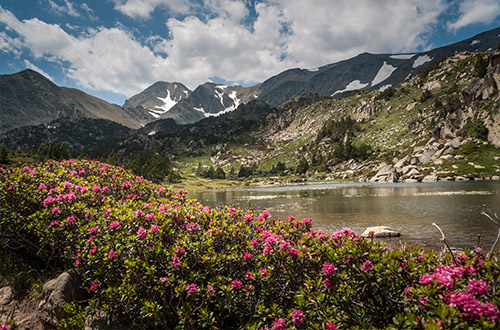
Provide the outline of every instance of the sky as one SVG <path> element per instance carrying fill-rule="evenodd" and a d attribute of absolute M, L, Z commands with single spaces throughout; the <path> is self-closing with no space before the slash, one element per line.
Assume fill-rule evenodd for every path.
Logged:
<path fill-rule="evenodd" d="M 121 106 L 126 99 L 140 92 L 157 81 L 180 82 L 192 90 L 206 81 L 247 86 L 258 83 L 289 68 L 313 68 L 353 57 L 360 53 L 409 53 L 423 51 L 469 38 L 477 34 L 500 26 L 500 0 L 224 0 L 0 0 L 0 74 L 11 74 L 29 68 L 41 73 L 58 85 L 76 88 Z"/>

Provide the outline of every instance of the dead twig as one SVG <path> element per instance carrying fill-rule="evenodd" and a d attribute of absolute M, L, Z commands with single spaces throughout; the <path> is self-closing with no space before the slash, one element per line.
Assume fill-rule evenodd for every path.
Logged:
<path fill-rule="evenodd" d="M 449 246 L 447 242 L 444 234 L 440 227 L 435 223 L 432 223 L 432 225 L 436 227 L 438 229 L 442 236 L 441 241 L 443 241 L 443 242 L 449 251 L 452 257 L 455 264 L 455 265 L 459 265 L 458 264 L 456 260 L 453 252 Z"/>
<path fill-rule="evenodd" d="M 490 251 L 489 251 L 487 256 L 488 260 L 491 260 L 493 253 L 494 249 L 495 251 L 496 246 L 500 240 L 500 220 L 497 215 L 497 213 L 488 208 L 484 205 L 483 204 L 484 209 L 481 214 L 485 216 L 499 227 L 497 237 Z"/>

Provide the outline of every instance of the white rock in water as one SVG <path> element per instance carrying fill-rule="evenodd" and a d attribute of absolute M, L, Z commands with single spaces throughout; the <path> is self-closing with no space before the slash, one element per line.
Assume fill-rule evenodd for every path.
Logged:
<path fill-rule="evenodd" d="M 369 233 L 373 232 L 373 236 L 376 237 L 395 237 L 400 236 L 400 233 L 395 231 L 390 227 L 386 226 L 375 226 L 373 227 L 368 227 L 361 235 L 361 237 L 370 237 Z"/>

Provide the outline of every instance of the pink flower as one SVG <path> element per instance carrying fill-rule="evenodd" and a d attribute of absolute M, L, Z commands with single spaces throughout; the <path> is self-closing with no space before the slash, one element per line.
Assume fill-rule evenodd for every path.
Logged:
<path fill-rule="evenodd" d="M 489 293 L 490 289 L 488 285 L 485 281 L 481 279 L 477 280 L 473 279 L 470 279 L 467 287 L 467 291 L 470 293 L 474 293 L 482 295 L 485 295 Z"/>
<path fill-rule="evenodd" d="M 169 280 L 169 278 L 167 277 L 163 277 L 160 279 L 162 283 L 168 282 Z"/>
<path fill-rule="evenodd" d="M 286 330 L 286 323 L 285 319 L 278 319 L 276 318 L 274 323 L 272 325 L 272 329 L 275 330 Z"/>
<path fill-rule="evenodd" d="M 245 221 L 252 221 L 253 219 L 254 218 L 250 215 L 246 215 L 244 218 Z"/>
<path fill-rule="evenodd" d="M 108 257 L 110 260 L 118 257 L 118 252 L 116 251 L 110 250 L 108 256 Z"/>
<path fill-rule="evenodd" d="M 139 210 L 136 211 L 135 216 L 137 218 L 141 217 L 145 214 L 144 213 L 143 211 L 139 209 Z"/>
<path fill-rule="evenodd" d="M 112 230 L 118 228 L 120 226 L 120 222 L 118 221 L 113 221 L 110 223 L 109 230 Z"/>
<path fill-rule="evenodd" d="M 152 213 L 148 214 L 146 214 L 145 219 L 145 221 L 156 220 L 156 218 L 154 214 Z"/>
<path fill-rule="evenodd" d="M 60 208 L 58 207 L 54 207 L 52 210 L 52 214 L 56 215 L 54 214 L 59 214 L 60 212 Z"/>
<path fill-rule="evenodd" d="M 250 253 L 244 253 L 243 255 L 243 259 L 246 261 L 250 261 L 252 257 L 252 254 Z"/>
<path fill-rule="evenodd" d="M 337 330 L 337 326 L 334 323 L 326 322 L 326 326 L 327 330 Z"/>
<path fill-rule="evenodd" d="M 445 302 L 451 306 L 457 308 L 464 313 L 462 314 L 466 321 L 472 321 L 483 316 L 484 316 L 490 319 L 490 321 L 495 322 L 499 320 L 498 315 L 499 311 L 496 306 L 488 302 L 482 303 L 469 293 L 465 292 L 459 292 L 455 294 L 452 293 L 444 297 Z"/>
<path fill-rule="evenodd" d="M 178 255 L 182 255 L 187 251 L 183 248 L 185 247 L 180 246 L 182 247 L 177 248 L 175 254 Z"/>
<path fill-rule="evenodd" d="M 367 260 L 366 262 L 361 265 L 361 270 L 366 273 L 369 272 L 373 271 L 373 266 L 370 260 Z"/>
<path fill-rule="evenodd" d="M 174 268 L 177 268 L 181 266 L 182 264 L 182 263 L 178 257 L 177 256 L 173 256 L 172 261 L 172 265 L 173 263 Z"/>
<path fill-rule="evenodd" d="M 98 284 L 94 282 L 95 283 L 92 283 L 90 287 L 90 291 L 95 291 L 99 288 L 99 284 Z"/>
<path fill-rule="evenodd" d="M 259 271 L 263 277 L 269 276 L 268 275 L 268 271 L 264 268 L 260 269 L 259 270 Z"/>
<path fill-rule="evenodd" d="M 75 266 L 79 266 L 83 261 L 83 259 L 81 258 L 77 258 L 75 261 Z"/>
<path fill-rule="evenodd" d="M 291 315 L 292 321 L 294 325 L 298 326 L 302 325 L 305 321 L 306 319 L 305 315 L 301 310 L 297 309 L 296 309 L 292 311 Z"/>
<path fill-rule="evenodd" d="M 0 323 L 0 330 L 11 330 L 11 329 L 10 325 L 6 323 L 4 324 L 5 323 Z"/>
<path fill-rule="evenodd" d="M 47 188 L 47 186 L 46 185 L 42 183 L 42 184 L 39 185 L 38 190 L 40 191 L 48 189 Z"/>
<path fill-rule="evenodd" d="M 111 214 L 111 210 L 107 208 L 105 212 L 105 216 L 109 216 Z"/>
<path fill-rule="evenodd" d="M 100 190 L 102 189 L 98 186 L 94 186 L 90 189 L 93 191 L 98 192 L 102 191 Z"/>
<path fill-rule="evenodd" d="M 147 231 L 142 227 L 141 226 L 137 232 L 137 237 L 143 239 L 146 237 L 147 233 Z"/>
<path fill-rule="evenodd" d="M 289 221 L 293 221 L 296 220 L 296 217 L 292 216 L 289 216 L 288 219 Z"/>
<path fill-rule="evenodd" d="M 271 214 L 267 211 L 263 211 L 265 212 L 262 212 L 261 216 L 265 219 L 267 219 L 270 215 Z"/>
<path fill-rule="evenodd" d="M 235 281 L 232 281 L 230 285 L 233 290 L 239 290 L 241 288 L 242 284 L 242 282 L 238 280 L 233 280 Z"/>
<path fill-rule="evenodd" d="M 215 293 L 215 291 L 213 287 L 214 286 L 208 285 L 207 287 L 207 291 L 210 293 Z"/>
<path fill-rule="evenodd" d="M 95 247 L 94 245 L 90 251 L 89 250 L 89 255 L 93 256 L 95 253 L 97 249 L 96 245 Z"/>
<path fill-rule="evenodd" d="M 109 187 L 106 186 L 102 188 L 102 190 L 104 193 L 108 193 L 110 191 Z"/>
<path fill-rule="evenodd" d="M 150 231 L 153 233 L 159 232 L 159 227 L 157 225 L 153 224 L 151 227 Z"/>
<path fill-rule="evenodd" d="M 188 284 L 187 287 L 187 292 L 188 294 L 195 293 L 199 290 L 198 289 L 196 285 L 197 284 Z"/>
<path fill-rule="evenodd" d="M 71 223 L 75 222 L 75 217 L 73 216 L 69 216 L 71 217 L 67 217 L 66 221 L 69 223 Z"/>
<path fill-rule="evenodd" d="M 254 279 L 250 272 L 251 271 L 247 271 L 245 275 L 245 279 L 251 281 Z"/>
<path fill-rule="evenodd" d="M 50 225 L 50 227 L 58 226 L 59 225 L 59 221 L 55 220 L 56 221 L 51 221 L 49 225 Z"/>
<path fill-rule="evenodd" d="M 299 253 L 300 250 L 297 248 L 290 248 L 287 252 L 287 254 L 295 258 L 298 257 Z"/>
<path fill-rule="evenodd" d="M 93 228 L 92 226 L 89 230 L 89 234 L 91 235 L 99 232 L 99 230 L 95 225 Z"/>
<path fill-rule="evenodd" d="M 332 280 L 328 279 L 327 279 L 323 282 L 323 286 L 328 290 L 331 290 L 335 288 L 334 282 Z"/>
<path fill-rule="evenodd" d="M 307 224 L 311 223 L 312 219 L 310 218 L 306 218 L 301 221 L 305 224 Z"/>
<path fill-rule="evenodd" d="M 325 276 L 329 276 L 336 273 L 336 269 L 334 265 L 335 264 L 327 263 L 326 262 L 323 264 L 322 271 Z"/>

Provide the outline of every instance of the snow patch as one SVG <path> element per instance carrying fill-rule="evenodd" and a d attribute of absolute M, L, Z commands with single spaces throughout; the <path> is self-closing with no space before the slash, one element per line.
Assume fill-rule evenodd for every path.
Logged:
<path fill-rule="evenodd" d="M 187 98 L 189 94 L 189 92 L 187 90 L 184 90 L 184 92 L 186 96 Z"/>
<path fill-rule="evenodd" d="M 391 55 L 390 58 L 392 59 L 396 59 L 405 60 L 410 59 L 414 56 L 416 55 L 414 54 L 397 54 L 395 55 Z"/>
<path fill-rule="evenodd" d="M 330 95 L 333 96 L 339 93 L 342 93 L 348 91 L 358 90 L 367 86 L 368 84 L 369 83 L 365 84 L 362 83 L 358 80 L 354 80 L 346 86 L 343 90 L 339 90 Z"/>
<path fill-rule="evenodd" d="M 226 85 L 217 85 L 216 88 L 223 90 L 229 86 Z"/>
<path fill-rule="evenodd" d="M 148 133 L 148 136 L 152 136 L 156 134 L 156 131 L 150 131 L 152 132 Z"/>
<path fill-rule="evenodd" d="M 396 68 L 391 65 L 388 64 L 384 61 L 383 65 L 382 65 L 377 74 L 371 83 L 372 86 L 376 85 L 390 77 L 390 76 Z"/>
<path fill-rule="evenodd" d="M 223 97 L 223 92 L 221 92 L 216 89 L 215 90 L 216 95 L 215 95 L 219 100 L 222 106 L 224 106 Z"/>
<path fill-rule="evenodd" d="M 314 72 L 320 71 L 319 70 L 319 68 L 317 67 L 315 68 L 307 69 L 307 71 Z"/>
<path fill-rule="evenodd" d="M 427 62 L 431 61 L 433 59 L 427 55 L 423 55 L 425 56 L 419 56 L 414 62 L 412 67 L 415 68 L 416 68 Z"/>
<path fill-rule="evenodd" d="M 473 40 L 470 45 L 475 45 L 480 43 L 480 40 Z"/>
<path fill-rule="evenodd" d="M 377 90 L 382 91 L 383 91 L 393 86 L 390 84 L 386 85 L 385 85 L 381 87 Z"/>
<path fill-rule="evenodd" d="M 154 112 L 150 111 L 149 110 L 149 114 L 156 118 L 160 118 L 160 115 Z"/>
<path fill-rule="evenodd" d="M 173 106 L 175 106 L 178 102 L 170 97 L 170 92 L 171 91 L 167 90 L 167 96 L 164 98 L 160 97 L 156 97 L 165 104 L 159 106 L 155 106 L 155 109 L 149 109 L 149 113 L 155 117 L 155 118 L 159 118 L 160 116 L 159 115 L 163 114 L 170 110 Z"/>

